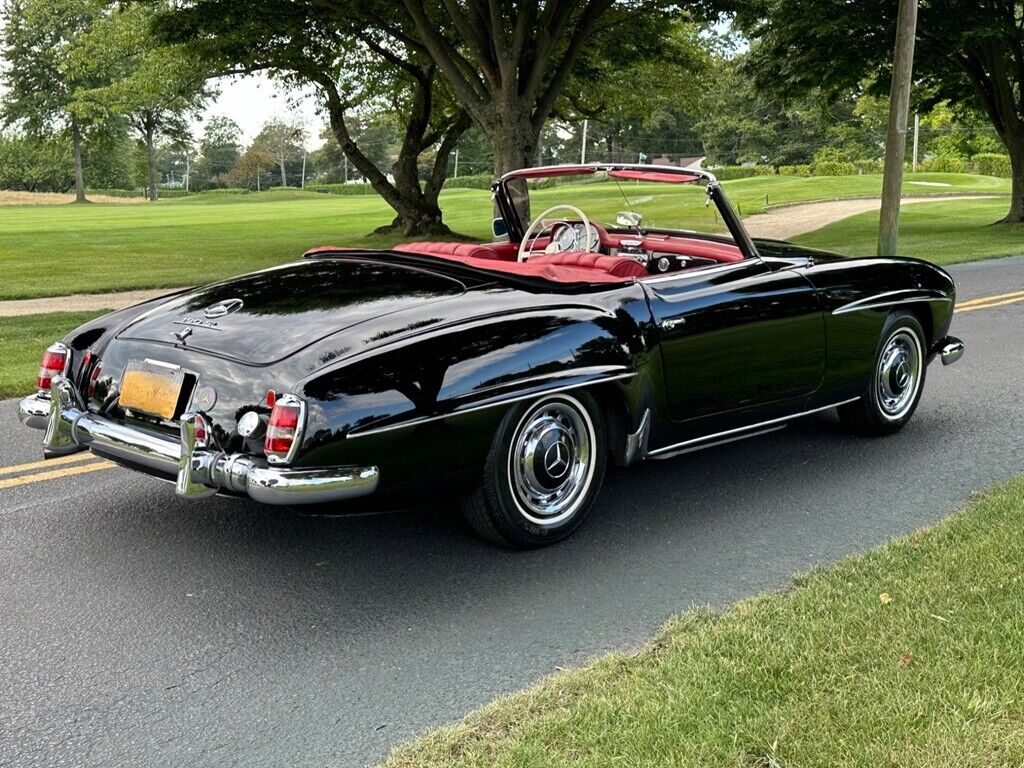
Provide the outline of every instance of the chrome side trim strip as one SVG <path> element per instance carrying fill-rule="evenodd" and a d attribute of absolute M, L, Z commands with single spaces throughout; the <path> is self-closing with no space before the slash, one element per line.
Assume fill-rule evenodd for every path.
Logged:
<path fill-rule="evenodd" d="M 347 433 L 346 439 L 352 439 L 420 425 L 465 414 L 511 404 L 536 397 L 570 391 L 588 386 L 636 377 L 637 372 L 628 372 L 621 374 L 583 382 L 579 382 L 569 385 L 545 389 L 530 393 L 500 399 L 478 405 L 453 410 L 447 413 L 413 419 L 403 422 L 375 428 L 369 428 Z"/>
<path fill-rule="evenodd" d="M 667 453 L 660 453 L 657 455 L 651 455 L 647 458 L 654 460 L 666 460 L 684 454 L 703 450 L 746 439 L 764 435 L 784 429 L 789 425 L 786 423 L 780 423 L 760 429 L 756 431 L 724 437 L 714 441 L 677 449 Z"/>
<path fill-rule="evenodd" d="M 799 418 L 857 401 L 860 397 L 853 398 L 797 413 L 700 437 L 667 446 L 648 452 L 647 457 L 652 458 L 665 454 L 683 452 L 691 446 L 695 446 L 705 443 L 712 443 L 733 435 L 745 437 L 763 433 L 766 427 L 787 422 Z"/>
<path fill-rule="evenodd" d="M 919 289 L 902 289 L 882 293 L 860 299 L 841 306 L 832 311 L 832 315 L 837 315 L 862 310 L 884 308 L 895 305 L 924 301 L 954 301 L 951 297 L 935 293 L 930 294 Z M 910 297 L 904 296 L 907 294 L 915 294 Z M 903 298 L 893 298 L 898 296 Z"/>
<path fill-rule="evenodd" d="M 710 265 L 702 267 L 695 267 L 655 276 L 638 278 L 638 282 L 642 285 L 656 285 L 660 283 L 672 281 L 680 281 L 690 278 L 702 278 L 723 272 L 731 271 L 741 267 L 749 266 L 750 258 L 742 261 L 716 265 Z"/>

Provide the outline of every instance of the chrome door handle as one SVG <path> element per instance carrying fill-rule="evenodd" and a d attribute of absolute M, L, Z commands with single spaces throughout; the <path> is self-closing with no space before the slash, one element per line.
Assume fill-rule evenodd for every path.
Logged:
<path fill-rule="evenodd" d="M 660 328 L 665 331 L 671 331 L 685 324 L 685 318 L 679 317 L 681 318 L 676 318 L 664 320 L 660 323 Z"/>

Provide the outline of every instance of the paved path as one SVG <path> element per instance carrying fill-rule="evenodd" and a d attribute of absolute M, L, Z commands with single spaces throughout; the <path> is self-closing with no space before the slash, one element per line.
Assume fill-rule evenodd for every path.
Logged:
<path fill-rule="evenodd" d="M 122 292 L 95 294 L 83 294 L 33 299 L 0 301 L 0 317 L 7 317 L 56 312 L 116 310 L 172 292 L 172 288 L 150 290 L 138 290 Z"/>
<path fill-rule="evenodd" d="M 954 267 L 962 302 L 984 296 L 1004 296 L 957 315 L 953 328 L 969 348 L 956 367 L 930 367 L 923 401 L 913 421 L 898 436 L 870 441 L 851 437 L 827 414 L 774 434 L 661 462 L 651 462 L 611 476 L 589 521 L 567 543 L 522 554 L 495 549 L 468 535 L 449 506 L 364 518 L 312 518 L 224 498 L 193 504 L 176 498 L 169 486 L 90 458 L 37 468 L 39 435 L 16 426 L 14 401 L 0 403 L 0 678 L 0 766 L 190 766 L 358 766 L 382 757 L 388 748 L 557 669 L 642 643 L 670 616 L 698 604 L 720 605 L 789 583 L 791 573 L 861 551 L 949 515 L 977 491 L 1024 471 L 1024 343 L 1024 302 L 1003 304 L 1014 291 L 1024 298 L 1024 257 Z"/>
<path fill-rule="evenodd" d="M 815 230 L 834 222 L 865 212 L 879 210 L 881 205 L 880 198 L 825 201 L 778 206 L 763 213 L 749 216 L 744 219 L 744 224 L 753 237 L 787 240 L 798 235 Z M 996 195 L 977 194 L 973 195 L 941 195 L 905 197 L 901 200 L 903 205 L 927 202 L 943 202 L 991 197 Z"/>

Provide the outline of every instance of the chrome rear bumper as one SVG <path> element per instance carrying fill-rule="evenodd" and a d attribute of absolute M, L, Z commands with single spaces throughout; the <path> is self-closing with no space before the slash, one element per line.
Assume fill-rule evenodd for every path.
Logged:
<path fill-rule="evenodd" d="M 180 439 L 174 440 L 162 435 L 123 425 L 87 410 L 70 381 L 63 377 L 54 377 L 49 397 L 35 394 L 20 401 L 19 414 L 23 424 L 44 431 L 44 456 L 49 458 L 89 449 L 99 455 L 139 467 L 143 467 L 175 480 L 177 494 L 187 498 L 203 498 L 221 491 L 247 495 L 257 502 L 272 505 L 295 505 L 341 501 L 369 495 L 377 489 L 379 477 L 378 467 L 359 467 L 293 468 L 268 466 L 263 459 L 243 454 L 228 454 L 199 445 L 195 436 L 195 415 L 190 413 L 182 417 Z"/>

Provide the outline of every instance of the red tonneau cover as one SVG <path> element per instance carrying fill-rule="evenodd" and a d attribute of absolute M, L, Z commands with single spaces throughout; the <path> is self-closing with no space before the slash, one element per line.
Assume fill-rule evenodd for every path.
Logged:
<path fill-rule="evenodd" d="M 615 275 L 594 269 L 530 261 L 524 262 L 500 260 L 491 258 L 480 258 L 450 253 L 419 253 L 409 250 L 408 253 L 456 262 L 488 272 L 511 275 L 569 285 L 610 284 L 632 282 L 637 278 L 627 275 Z M 324 255 L 334 251 L 345 253 L 351 253 L 353 249 L 334 248 L 329 246 L 323 246 L 306 251 L 306 256 Z M 374 255 L 386 258 L 387 252 L 380 252 Z M 401 252 L 402 245 L 394 250 Z"/>
<path fill-rule="evenodd" d="M 623 170 L 612 170 L 608 172 L 608 176 L 614 178 L 621 179 L 667 183 L 688 183 L 696 181 L 702 178 L 702 176 L 684 173 L 660 172 L 655 171 L 633 170 L 621 169 Z"/>

